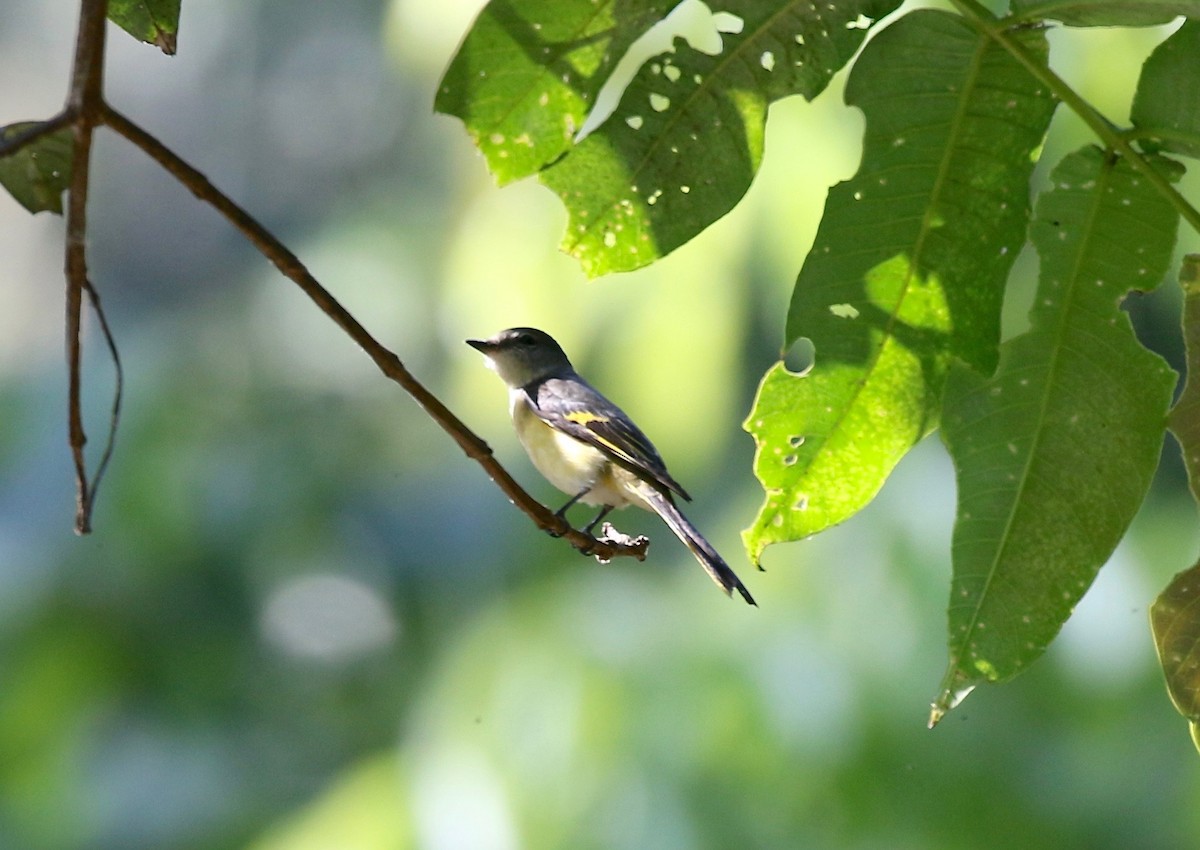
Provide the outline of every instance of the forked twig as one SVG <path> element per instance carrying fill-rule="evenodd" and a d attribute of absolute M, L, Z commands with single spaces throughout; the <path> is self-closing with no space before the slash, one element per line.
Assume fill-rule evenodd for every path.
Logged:
<path fill-rule="evenodd" d="M 287 277 L 297 284 L 311 300 L 361 347 L 385 376 L 401 385 L 456 442 L 467 456 L 479 463 L 510 500 L 543 530 L 566 539 L 576 548 L 601 560 L 623 556 L 644 559 L 648 543 L 644 538 L 626 544 L 616 540 L 596 538 L 574 528 L 527 493 L 496 460 L 489 445 L 473 432 L 409 372 L 397 355 L 382 345 L 315 279 L 298 258 L 256 219 L 213 185 L 205 176 L 145 130 L 106 104 L 102 122 L 135 145 L 157 162 L 198 198 L 214 207 Z"/>
<path fill-rule="evenodd" d="M 65 114 L 71 115 L 74 139 L 66 216 L 65 250 L 66 302 L 66 332 L 69 381 L 69 442 L 75 467 L 77 499 L 75 529 L 77 534 L 88 534 L 93 503 L 93 488 L 88 478 L 84 453 L 86 440 L 81 407 L 81 316 L 84 291 L 90 289 L 86 260 L 87 208 L 90 156 L 93 131 L 102 112 L 103 98 L 103 65 L 105 45 L 107 0 L 83 0 L 70 90 Z M 106 326 L 96 298 L 95 303 L 102 326 Z"/>
<path fill-rule="evenodd" d="M 96 126 L 107 126 L 149 155 L 199 199 L 211 205 L 363 349 L 386 377 L 401 385 L 487 474 L 518 508 L 528 515 L 540 529 L 564 538 L 582 552 L 605 562 L 616 557 L 644 558 L 649 541 L 644 538 L 629 539 L 619 535 L 595 537 L 578 530 L 529 495 L 496 460 L 490 448 L 407 370 L 397 355 L 383 346 L 311 275 L 300 260 L 265 227 L 158 139 L 111 107 L 103 98 L 103 59 L 107 0 L 81 0 L 80 24 L 71 89 L 66 108 L 59 115 L 0 144 L 0 156 L 8 155 L 56 129 L 71 126 L 75 134 L 67 216 L 66 255 L 70 443 L 76 470 L 78 500 L 76 532 L 88 533 L 95 491 L 111 456 L 123 393 L 123 374 L 116 345 L 100 305 L 99 295 L 88 278 L 86 259 L 86 212 L 92 132 Z M 83 451 L 86 440 L 82 422 L 80 319 L 84 292 L 89 297 L 116 368 L 116 386 L 109 439 L 93 478 L 89 483 Z"/>

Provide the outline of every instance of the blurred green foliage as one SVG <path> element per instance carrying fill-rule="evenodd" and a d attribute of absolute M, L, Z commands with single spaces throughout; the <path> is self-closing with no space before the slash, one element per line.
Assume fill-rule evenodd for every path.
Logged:
<path fill-rule="evenodd" d="M 879 499 L 849 525 L 767 556 L 768 572 L 745 576 L 763 609 L 729 604 L 650 516 L 619 514 L 618 526 L 654 537 L 649 560 L 600 566 L 536 532 L 428 420 L 290 286 L 150 164 L 115 144 L 101 144 L 94 170 L 92 268 L 127 364 L 126 412 L 90 539 L 74 538 L 62 360 L 60 227 L 3 200 L 0 208 L 0 692 L 0 846 L 44 850 L 175 848 L 381 848 L 1073 847 L 1190 846 L 1200 839 L 1194 754 L 1163 691 L 1145 615 L 1158 586 L 1195 556 L 1194 520 L 1172 457 L 1130 534 L 1045 659 L 1015 683 L 977 697 L 931 734 L 923 725 L 942 665 L 953 474 L 939 446 L 927 442 L 903 462 Z M 788 295 L 829 185 L 854 171 L 861 124 L 832 90 L 812 105 L 782 101 L 768 134 L 769 155 L 746 204 L 675 255 L 645 271 L 591 284 L 555 249 L 561 214 L 551 193 L 530 183 L 497 194 L 455 122 L 429 114 L 435 82 L 474 9 L 376 0 L 329 4 L 230 1 L 185 4 L 177 59 L 113 34 L 109 94 L 273 227 L 335 294 L 494 446 L 535 494 L 558 499 L 525 462 L 504 415 L 503 390 L 461 340 L 522 322 L 551 329 L 590 377 L 639 419 L 698 502 L 693 518 L 731 559 L 756 502 L 749 441 L 739 428 L 759 373 L 777 353 Z M 47 111 L 60 98 L 74 30 L 70 8 L 17 0 L 0 7 L 0 124 Z M 99 339 L 88 340 L 88 426 L 98 444 L 110 380 Z M 1144 338 L 1176 319 L 1157 297 L 1135 308 Z M 778 197 L 771 186 L 805 180 L 809 197 Z M 678 387 L 694 404 L 663 403 L 666 387 Z"/>

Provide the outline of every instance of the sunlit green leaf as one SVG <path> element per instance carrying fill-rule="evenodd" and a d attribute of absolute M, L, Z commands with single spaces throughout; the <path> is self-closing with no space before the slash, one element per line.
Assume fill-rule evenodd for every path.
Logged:
<path fill-rule="evenodd" d="M 47 211 L 62 214 L 62 194 L 69 185 L 73 144 L 72 130 L 66 128 L 44 136 L 7 157 L 0 157 L 0 182 L 16 200 L 31 212 Z M 7 140 L 37 126 L 37 122 L 23 122 L 0 128 L 0 138 Z"/>
<path fill-rule="evenodd" d="M 632 42 L 659 20 L 678 0 L 634 0 L 627 2 L 580 0 L 493 0 L 480 13 L 441 81 L 435 103 L 437 111 L 460 118 L 501 185 L 536 172 L 570 148 L 594 102 L 595 97 Z"/>
<path fill-rule="evenodd" d="M 1200 0 L 1092 0 L 1012 0 L 1012 12 L 1021 18 L 1032 20 L 1047 18 L 1060 21 L 1071 26 L 1147 26 L 1167 23 L 1180 16 L 1200 17 Z"/>
<path fill-rule="evenodd" d="M 614 113 L 565 157 L 542 173 L 541 180 L 560 196 L 570 216 L 561 248 L 579 260 L 589 276 L 639 268 L 679 247 L 732 208 L 748 189 L 762 157 L 766 110 L 772 101 L 795 93 L 813 99 L 857 50 L 872 23 L 899 5 L 897 0 L 852 0 L 837 4 L 816 4 L 803 0 L 770 3 L 759 0 L 730 0 L 721 5 L 721 12 L 739 23 L 726 26 L 719 52 L 707 53 L 677 39 L 673 49 L 646 62 L 625 91 Z"/>
<path fill-rule="evenodd" d="M 1142 131 L 1153 133 L 1153 138 L 1142 141 L 1147 148 L 1173 152 L 1200 158 L 1200 61 L 1200 21 L 1186 21 L 1183 26 L 1158 46 L 1144 64 L 1131 112 L 1132 123 Z"/>
<path fill-rule="evenodd" d="M 870 501 L 900 458 L 936 425 L 945 371 L 954 357 L 987 371 L 995 364 L 1003 283 L 1024 240 L 1028 216 L 1028 180 L 1053 108 L 1053 100 L 1014 59 L 962 20 L 944 12 L 922 11 L 903 17 L 868 44 L 853 69 L 846 89 L 846 101 L 863 109 L 866 120 L 863 160 L 858 175 L 831 190 L 817 237 L 797 281 L 787 323 L 787 342 L 807 336 L 815 348 L 815 365 L 806 375 L 795 375 L 778 366 L 768 372 L 746 425 L 758 443 L 755 470 L 768 495 L 755 524 L 743 535 L 753 561 L 769 543 L 802 538 L 844 520 Z M 1040 32 L 1019 35 L 1028 53 L 1045 60 L 1047 46 Z"/>
<path fill-rule="evenodd" d="M 1004 680 L 1018 673 L 1045 650 L 1126 531 L 1149 486 L 1159 458 L 1175 374 L 1160 357 L 1141 346 L 1118 302 L 1129 290 L 1154 288 L 1165 273 L 1175 239 L 1177 212 L 1127 163 L 1090 146 L 1065 158 L 1051 174 L 1052 188 L 1040 197 L 1031 231 L 1042 266 L 1029 331 L 1003 344 L 997 373 L 987 379 L 966 366 L 953 369 L 946 385 L 943 436 L 956 465 L 959 503 L 952 545 L 953 575 L 948 615 L 950 664 L 933 721 L 979 682 Z M 1183 169 L 1161 158 L 1154 164 L 1174 180 Z"/>
<path fill-rule="evenodd" d="M 108 17 L 131 35 L 143 42 L 156 45 L 167 55 L 175 55 L 181 0 L 109 0 Z"/>

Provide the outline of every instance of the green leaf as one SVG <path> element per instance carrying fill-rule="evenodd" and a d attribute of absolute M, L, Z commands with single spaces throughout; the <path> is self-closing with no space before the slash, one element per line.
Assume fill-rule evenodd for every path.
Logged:
<path fill-rule="evenodd" d="M 32 213 L 48 211 L 62 215 L 62 194 L 67 188 L 70 180 L 73 145 L 73 134 L 69 127 L 41 137 L 12 154 L 0 158 L 0 182 L 16 200 Z M 9 140 L 37 126 L 39 122 L 21 122 L 0 128 L 0 139 Z"/>
<path fill-rule="evenodd" d="M 110 0 L 108 7 L 108 17 L 132 36 L 143 42 L 156 45 L 167 55 L 175 55 L 181 0 Z"/>
<path fill-rule="evenodd" d="M 1180 714 L 1188 720 L 1193 741 L 1200 750 L 1200 562 L 1178 574 L 1156 600 L 1151 609 L 1151 620 L 1156 648 L 1171 700 Z"/>
<path fill-rule="evenodd" d="M 1158 655 L 1170 697 L 1179 712 L 1188 720 L 1193 740 L 1200 750 L 1200 562 L 1178 574 L 1156 600 L 1151 609 L 1151 623 Z M 1193 497 L 1200 502 L 1200 255 L 1188 255 L 1184 260 L 1179 280 L 1184 291 L 1183 332 L 1187 350 L 1187 378 L 1184 389 L 1170 415 L 1169 426 L 1180 444 Z"/>
<path fill-rule="evenodd" d="M 1155 287 L 1167 268 L 1175 238 L 1178 214 L 1128 163 L 1089 146 L 1065 158 L 1051 174 L 1052 188 L 1040 197 L 1031 232 L 1042 265 L 1029 331 L 1002 345 L 999 368 L 989 379 L 964 366 L 953 370 L 946 386 L 943 437 L 955 462 L 959 496 L 952 547 L 953 575 L 949 608 L 949 667 L 931 724 L 979 682 L 1009 679 L 1042 654 L 1124 534 L 1146 493 L 1158 461 L 1176 375 L 1161 359 L 1141 346 L 1118 302 L 1129 290 Z M 1155 159 L 1153 165 L 1176 180 L 1183 169 L 1171 160 Z"/>
<path fill-rule="evenodd" d="M 765 505 L 744 538 L 751 559 L 757 562 L 767 544 L 803 538 L 848 518 L 872 499 L 898 460 L 937 423 L 943 381 L 950 361 L 957 357 L 984 371 L 995 365 L 1004 282 L 1026 236 L 1029 174 L 1055 105 L 1050 95 L 1008 54 L 955 15 L 920 10 L 904 17 L 871 40 L 857 61 L 847 85 L 846 101 L 861 108 L 866 119 L 862 165 L 855 177 L 831 190 L 818 234 L 798 278 L 787 322 L 787 343 L 807 336 L 816 350 L 812 370 L 799 376 L 777 365 L 766 374 L 746 426 L 758 444 L 755 471 L 766 491 Z M 1048 51 L 1043 33 L 1027 30 L 1018 36 L 1029 53 L 1044 62 Z"/>
<path fill-rule="evenodd" d="M 1153 133 L 1153 138 L 1140 140 L 1146 149 L 1168 151 L 1200 158 L 1200 62 L 1200 21 L 1186 21 L 1183 26 L 1158 46 L 1144 64 L 1131 112 L 1132 123 L 1143 133 Z"/>
<path fill-rule="evenodd" d="M 1024 20 L 1054 19 L 1070 26 L 1148 26 L 1169 23 L 1179 16 L 1200 17 L 1200 0 L 1086 0 L 1012 0 L 1011 6 L 1014 16 Z"/>
<path fill-rule="evenodd" d="M 536 172 L 569 150 L 601 88 L 630 45 L 679 0 L 633 0 L 626 2 L 583 0 L 492 0 L 480 14 L 441 80 L 434 109 L 461 119 L 501 185 Z"/>
<path fill-rule="evenodd" d="M 560 161 L 542 172 L 541 181 L 560 196 L 570 216 L 561 248 L 578 259 L 589 277 L 641 267 L 674 250 L 731 209 L 748 189 L 762 157 L 767 107 L 772 101 L 791 94 L 814 98 L 854 54 L 872 23 L 898 6 L 897 0 L 850 0 L 836 4 L 817 4 L 804 0 L 767 3 L 760 0 L 726 0 L 720 11 L 741 21 L 739 32 L 724 34 L 721 52 L 709 55 L 677 39 L 673 49 L 645 62 L 625 91 L 614 113 Z"/>

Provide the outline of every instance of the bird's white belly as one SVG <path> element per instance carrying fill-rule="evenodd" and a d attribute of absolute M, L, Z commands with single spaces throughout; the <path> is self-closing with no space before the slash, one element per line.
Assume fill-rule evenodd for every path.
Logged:
<path fill-rule="evenodd" d="M 621 507 L 630 500 L 618 487 L 612 476 L 613 466 L 601 451 L 550 426 L 531 410 L 523 394 L 513 393 L 511 405 L 511 413 L 519 439 L 537 470 L 557 488 L 573 497 L 587 487 L 593 488 L 579 500 L 587 504 Z"/>

